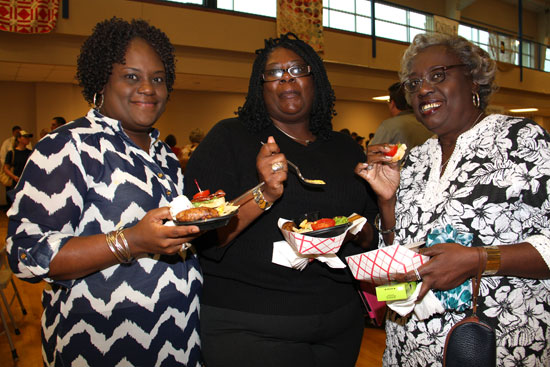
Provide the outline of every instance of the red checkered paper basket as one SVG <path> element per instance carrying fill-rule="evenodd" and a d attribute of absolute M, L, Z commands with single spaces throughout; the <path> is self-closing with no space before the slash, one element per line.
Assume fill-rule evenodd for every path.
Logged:
<path fill-rule="evenodd" d="M 338 252 L 343 242 L 347 232 L 347 230 L 343 233 L 335 237 L 324 238 L 307 236 L 307 233 L 302 234 L 294 232 L 283 230 L 281 225 L 290 220 L 281 218 L 278 220 L 278 225 L 285 239 L 285 241 L 292 245 L 301 255 L 314 255 L 333 254 Z M 348 230 L 352 228 L 349 226 Z"/>
<path fill-rule="evenodd" d="M 346 261 L 352 273 L 356 279 L 369 282 L 378 285 L 389 284 L 392 280 L 394 274 L 405 273 L 419 267 L 428 261 L 429 257 L 421 255 L 403 246 L 397 245 L 392 245 L 368 252 L 346 257 Z"/>

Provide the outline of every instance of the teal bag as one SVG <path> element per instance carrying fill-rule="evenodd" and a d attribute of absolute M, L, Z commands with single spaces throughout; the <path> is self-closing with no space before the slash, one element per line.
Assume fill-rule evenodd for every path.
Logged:
<path fill-rule="evenodd" d="M 444 308 L 459 311 L 464 311 L 470 308 L 472 296 L 472 287 L 471 282 L 469 279 L 457 287 L 446 291 L 433 291 L 435 295 L 441 302 Z M 430 247 L 439 243 L 457 243 L 470 248 L 472 244 L 473 235 L 469 233 L 460 233 L 450 225 L 448 225 L 442 229 L 440 228 L 434 229 L 428 234 L 426 242 L 426 247 Z"/>

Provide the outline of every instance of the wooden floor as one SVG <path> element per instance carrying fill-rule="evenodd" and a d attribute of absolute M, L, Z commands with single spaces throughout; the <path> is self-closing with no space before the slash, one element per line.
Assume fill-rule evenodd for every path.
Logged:
<path fill-rule="evenodd" d="M 14 277 L 16 285 L 28 314 L 23 315 L 16 300 L 12 305 L 11 308 L 21 335 L 15 335 L 8 321 L 12 338 L 19 357 L 17 362 L 13 362 L 7 338 L 3 331 L 3 327 L 0 321 L 0 367 L 38 367 L 42 366 L 40 327 L 40 319 L 42 311 L 41 298 L 43 283 L 35 284 L 24 282 Z M 382 329 L 366 327 L 364 334 L 360 354 L 355 367 L 362 367 L 381 366 L 382 355 L 385 345 L 385 333 Z M 7 227 L 7 220 L 4 212 L 0 210 L 0 239 L 4 239 Z M 7 298 L 11 299 L 13 292 L 10 284 L 5 291 Z"/>

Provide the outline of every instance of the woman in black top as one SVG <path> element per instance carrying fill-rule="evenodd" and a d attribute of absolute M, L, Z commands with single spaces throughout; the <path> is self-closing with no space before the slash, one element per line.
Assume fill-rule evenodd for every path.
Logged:
<path fill-rule="evenodd" d="M 334 95 L 321 59 L 311 47 L 290 33 L 278 39 L 266 39 L 265 48 L 257 51 L 245 104 L 238 111 L 238 117 L 221 121 L 212 129 L 193 154 L 186 170 L 185 181 L 186 195 L 191 196 L 196 193 L 195 178 L 203 189 L 223 189 L 229 198 L 237 196 L 264 180 L 263 192 L 257 192 L 254 199 L 242 204 L 237 215 L 227 227 L 209 233 L 197 241 L 205 279 L 201 312 L 201 334 L 204 358 L 209 367 L 275 366 L 279 367 L 354 366 L 359 351 L 364 325 L 361 307 L 352 276 L 347 269 L 334 269 L 318 261 L 312 261 L 301 271 L 272 263 L 273 243 L 284 239 L 276 224 L 279 218 L 291 219 L 311 211 L 319 211 L 322 218 L 360 213 L 371 222 L 378 210 L 367 186 L 353 171 L 356 163 L 366 161 L 363 151 L 349 136 L 333 131 L 331 121 L 334 114 Z M 368 222 L 353 242 L 345 243 L 339 253 L 340 257 L 364 251 L 369 245 L 375 233 Z M 286 156 L 300 167 L 305 177 L 324 180 L 326 185 L 319 187 L 305 186 L 294 173 L 287 172 Z"/>
<path fill-rule="evenodd" d="M 6 155 L 3 169 L 6 174 L 13 179 L 13 184 L 6 188 L 6 197 L 8 202 L 8 206 L 11 206 L 11 200 L 7 192 L 15 187 L 22 173 L 26 163 L 32 151 L 26 147 L 33 135 L 23 130 L 17 132 L 13 148 Z"/>

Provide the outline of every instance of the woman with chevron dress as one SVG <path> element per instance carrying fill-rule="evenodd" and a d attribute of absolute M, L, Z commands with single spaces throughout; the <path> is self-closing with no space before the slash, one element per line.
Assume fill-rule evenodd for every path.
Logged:
<path fill-rule="evenodd" d="M 197 226 L 164 226 L 164 221 L 172 218 L 167 205 L 183 191 L 183 178 L 177 158 L 159 138 L 159 132 L 152 127 L 164 111 L 175 78 L 174 49 L 164 32 L 140 20 L 127 21 L 113 18 L 97 24 L 92 34 L 83 44 L 79 58 L 77 75 L 86 101 L 94 105 L 87 115 L 57 129 L 38 143 L 15 189 L 15 201 L 10 211 L 7 243 L 10 265 L 18 277 L 29 282 L 47 281 L 43 296 L 42 338 L 44 366 L 201 366 L 198 332 L 199 294 L 203 279 L 195 255 L 185 244 L 200 234 Z"/>

